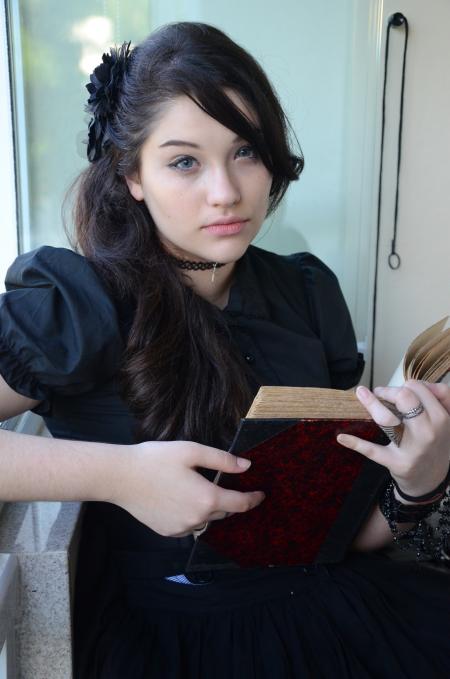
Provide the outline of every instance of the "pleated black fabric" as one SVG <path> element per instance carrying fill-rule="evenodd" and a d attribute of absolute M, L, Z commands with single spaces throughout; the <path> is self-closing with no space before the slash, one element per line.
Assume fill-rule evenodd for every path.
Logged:
<path fill-rule="evenodd" d="M 104 679 L 201 679 L 304 679 L 444 679 L 450 676 L 450 591 L 448 575 L 426 567 L 405 563 L 395 563 L 379 556 L 354 555 L 340 565 L 254 571 L 218 575 L 212 584 L 193 587 L 162 580 L 128 583 L 125 599 L 108 612 L 104 633 L 97 647 L 95 676 Z"/>

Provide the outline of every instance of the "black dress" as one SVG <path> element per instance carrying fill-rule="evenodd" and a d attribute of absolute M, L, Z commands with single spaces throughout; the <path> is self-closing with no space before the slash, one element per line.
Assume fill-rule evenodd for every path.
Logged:
<path fill-rule="evenodd" d="M 76 679 L 277 679 L 298 678 L 443 679 L 450 676 L 450 581 L 447 574 L 416 563 L 390 561 L 380 554 L 354 554 L 338 565 L 216 573 L 211 584 L 188 586 L 164 578 L 182 572 L 191 546 L 191 538 L 162 538 L 114 505 L 86 502 L 77 573 L 74 622 Z M 0 300 L 0 373 L 16 392 L 43 401 L 37 408 L 54 437 L 125 444 L 133 444 L 135 424 L 118 393 L 117 374 L 133 311 L 130 305 L 114 303 L 86 259 L 67 250 L 46 247 L 18 258 L 7 274 L 7 291 Z M 316 258 L 305 253 L 284 258 L 251 246 L 238 264 L 228 306 L 223 312 L 234 339 L 249 365 L 255 390 L 259 384 L 348 388 L 358 382 L 362 368 L 349 315 L 334 274 Z"/>

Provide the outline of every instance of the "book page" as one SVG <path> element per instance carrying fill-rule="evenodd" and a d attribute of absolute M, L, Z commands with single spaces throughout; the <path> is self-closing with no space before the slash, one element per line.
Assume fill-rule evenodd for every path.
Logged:
<path fill-rule="evenodd" d="M 450 369 L 450 337 L 448 328 L 450 327 L 450 317 L 446 316 L 421 333 L 412 341 L 390 380 L 388 386 L 402 386 L 406 379 L 412 378 L 417 379 L 422 379 L 433 382 L 443 379 Z"/>
<path fill-rule="evenodd" d="M 306 419 L 372 419 L 367 410 L 361 405 L 353 391 L 349 390 L 340 390 L 325 388 L 303 387 L 285 387 L 263 386 L 259 390 L 246 416 L 247 419 L 268 419 L 272 418 L 293 419 L 301 418 Z"/>
<path fill-rule="evenodd" d="M 418 356 L 426 345 L 430 346 L 435 341 L 439 341 L 442 332 L 448 327 L 449 321 L 449 316 L 448 315 L 419 334 L 411 343 L 406 351 L 405 362 L 406 369 L 411 361 Z"/>

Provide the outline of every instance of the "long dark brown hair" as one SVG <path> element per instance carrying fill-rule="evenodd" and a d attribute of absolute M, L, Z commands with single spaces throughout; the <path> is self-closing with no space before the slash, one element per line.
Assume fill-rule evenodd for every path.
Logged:
<path fill-rule="evenodd" d="M 251 395 L 245 364 L 234 346 L 222 312 L 193 292 L 163 250 L 151 216 L 144 203 L 136 201 L 130 194 L 124 178 L 138 171 L 141 149 L 163 105 L 181 95 L 187 95 L 208 114 L 253 146 L 273 177 L 269 201 L 269 213 L 275 209 L 291 181 L 297 179 L 303 167 L 301 152 L 295 155 L 290 151 L 287 120 L 272 87 L 260 66 L 250 55 L 219 30 L 209 25 L 183 22 L 161 28 L 132 50 L 128 57 L 115 108 L 105 123 L 102 152 L 79 177 L 74 210 L 76 245 L 92 263 L 115 297 L 131 309 L 133 318 L 127 341 L 121 377 L 124 398 L 139 424 L 138 438 L 157 440 L 191 440 L 214 445 L 225 445 L 248 406 Z M 237 93 L 257 115 L 258 125 L 253 124 L 225 93 L 229 89 Z"/>

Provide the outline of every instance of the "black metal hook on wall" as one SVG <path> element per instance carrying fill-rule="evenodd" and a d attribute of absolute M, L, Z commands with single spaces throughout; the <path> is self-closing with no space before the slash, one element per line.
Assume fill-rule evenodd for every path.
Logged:
<path fill-rule="evenodd" d="M 388 256 L 388 265 L 393 270 L 398 270 L 402 262 L 397 250 L 397 231 L 399 196 L 399 183 L 401 163 L 402 137 L 406 60 L 408 41 L 409 27 L 407 19 L 401 12 L 396 12 L 388 18 L 385 50 L 383 91 L 380 160 L 378 190 L 377 225 L 375 256 L 375 278 L 373 298 L 372 323 L 372 346 L 370 370 L 370 386 L 373 387 L 374 359 L 374 348 L 376 325 L 377 297 L 378 268 L 380 233 L 382 186 L 385 127 L 386 92 L 389 55 L 389 43 L 391 29 L 404 26 L 404 43 L 400 105 L 397 152 L 397 172 L 393 232 L 391 243 L 391 250 Z"/>
<path fill-rule="evenodd" d="M 396 27 L 400 26 L 406 22 L 407 25 L 407 22 L 406 17 L 400 12 L 396 12 L 389 17 L 388 21 L 388 25 L 392 25 Z"/>
<path fill-rule="evenodd" d="M 398 136 L 397 147 L 397 166 L 396 189 L 394 214 L 393 235 L 391 242 L 391 251 L 388 257 L 388 263 L 391 269 L 395 270 L 399 268 L 401 264 L 401 259 L 397 251 L 397 232 L 398 216 L 399 194 L 399 185 L 401 162 L 403 119 L 405 82 L 406 61 L 409 29 L 408 22 L 405 16 L 400 12 L 396 12 L 389 17 L 388 21 L 385 52 L 385 63 L 383 93 L 382 141 L 381 146 L 378 215 L 378 223 L 380 218 L 382 183 L 382 169 L 384 145 L 385 113 L 385 108 L 387 77 L 389 58 L 389 41 L 391 28 L 396 28 L 404 26 L 404 45 L 402 71 Z"/>

